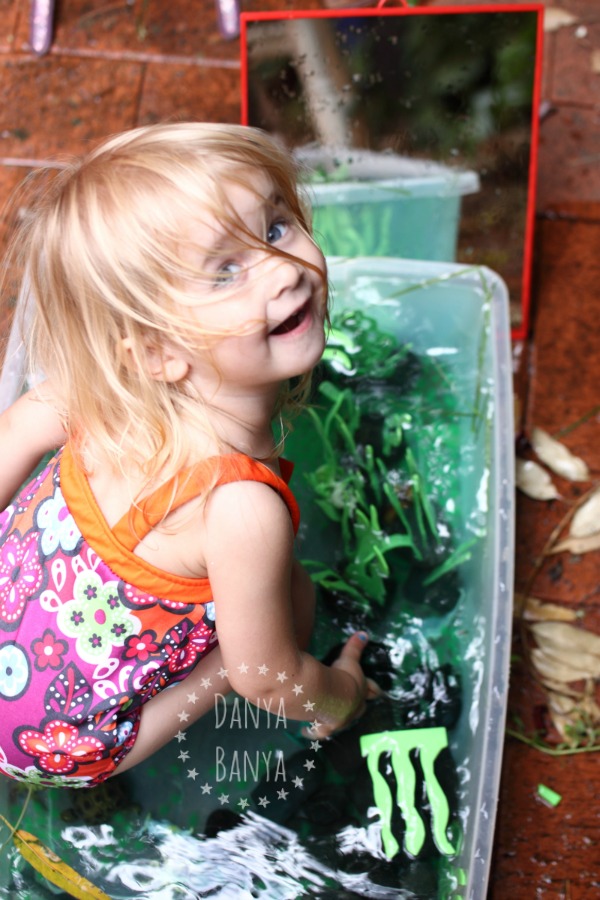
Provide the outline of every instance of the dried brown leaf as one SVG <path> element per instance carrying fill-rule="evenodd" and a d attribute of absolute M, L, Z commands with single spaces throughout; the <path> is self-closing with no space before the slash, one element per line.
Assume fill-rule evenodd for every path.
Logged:
<path fill-rule="evenodd" d="M 549 712 L 552 724 L 564 743 L 574 746 L 578 743 L 573 734 L 576 726 L 572 717 L 568 714 L 563 714 L 551 708 L 550 707 Z"/>
<path fill-rule="evenodd" d="M 541 500 L 551 500 L 559 497 L 558 491 L 547 471 L 534 461 L 516 458 L 516 487 L 532 499 Z"/>
<path fill-rule="evenodd" d="M 583 664 L 576 664 L 569 659 L 565 660 L 558 657 L 539 648 L 533 648 L 531 652 L 531 659 L 534 666 L 543 680 L 551 680 L 558 683 L 568 683 L 586 679 L 590 677 L 598 677 L 590 673 L 590 669 Z"/>
<path fill-rule="evenodd" d="M 530 621 L 573 621 L 579 618 L 579 613 L 571 608 L 552 603 L 545 602 L 532 596 L 525 597 L 519 594 L 515 594 L 515 601 L 516 608 L 521 610 L 525 620 Z"/>
<path fill-rule="evenodd" d="M 600 706 L 598 706 L 592 693 L 580 693 L 576 696 L 570 696 L 561 691 L 557 692 L 549 692 L 548 697 L 548 702 L 550 707 L 563 714 L 571 714 L 575 711 L 588 717 L 590 721 L 600 721 Z"/>
<path fill-rule="evenodd" d="M 569 552 L 576 555 L 580 555 L 600 549 L 600 533 L 599 533 L 580 538 L 575 538 L 569 537 L 553 546 L 548 551 L 549 554 L 554 554 L 562 552 Z"/>
<path fill-rule="evenodd" d="M 553 694 L 564 695 L 572 700 L 570 701 L 579 700 L 582 696 L 582 691 L 571 687 L 566 683 L 562 683 L 547 677 L 540 679 L 542 682 L 548 694 Z"/>
<path fill-rule="evenodd" d="M 19 851 L 26 861 L 50 883 L 77 900 L 110 900 L 109 896 L 91 883 L 88 879 L 81 875 L 40 841 L 38 837 L 26 831 L 19 829 L 13 833 L 13 840 Z"/>
<path fill-rule="evenodd" d="M 600 635 L 583 628 L 579 628 L 565 622 L 539 622 L 531 625 L 530 629 L 540 650 L 553 657 L 555 661 L 574 668 L 581 674 L 568 680 L 584 677 L 596 678 L 600 676 Z"/>
<path fill-rule="evenodd" d="M 577 23 L 578 19 L 566 10 L 556 7 L 547 7 L 544 13 L 544 32 L 551 32 L 556 31 L 563 27 L 573 25 Z"/>
<path fill-rule="evenodd" d="M 548 694 L 548 705 L 553 724 L 563 739 L 569 743 L 579 743 L 581 732 L 590 726 L 595 727 L 600 723 L 600 708 L 591 693 L 577 695 L 577 697 L 566 696 L 564 690 L 555 693 L 551 691 Z"/>
<path fill-rule="evenodd" d="M 575 744 L 575 739 L 572 734 L 581 718 L 575 711 L 573 700 L 565 697 L 561 698 L 557 695 L 556 700 L 565 700 L 564 704 L 550 701 L 548 707 L 550 718 L 554 727 L 560 736 L 562 740 L 568 744 Z"/>
<path fill-rule="evenodd" d="M 598 487 L 576 511 L 571 521 L 569 532 L 572 537 L 581 538 L 596 534 L 600 531 L 600 489 Z"/>
<path fill-rule="evenodd" d="M 574 454 L 563 444 L 552 437 L 542 429 L 534 427 L 531 437 L 531 444 L 538 458 L 555 473 L 571 481 L 584 481 L 589 480 L 589 471 L 585 462 Z"/>

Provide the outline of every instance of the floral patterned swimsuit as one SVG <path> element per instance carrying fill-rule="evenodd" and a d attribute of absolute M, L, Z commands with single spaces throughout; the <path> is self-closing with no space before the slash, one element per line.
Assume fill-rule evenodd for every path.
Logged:
<path fill-rule="evenodd" d="M 134 554 L 135 547 L 161 519 L 167 501 L 173 498 L 173 482 L 164 486 L 143 504 L 143 509 L 134 508 L 111 530 L 100 512 L 85 476 L 75 463 L 68 443 L 0 516 L 0 771 L 15 779 L 51 786 L 90 787 L 109 777 L 135 743 L 143 704 L 167 687 L 185 678 L 200 660 L 218 644 L 209 579 L 178 576 L 158 569 Z M 245 455 L 235 454 L 206 460 L 186 472 L 175 495 L 174 509 L 203 492 L 207 485 L 246 480 L 265 482 L 279 492 L 289 509 L 295 532 L 299 521 L 298 506 L 287 484 L 292 466 L 282 460 L 282 478 Z"/>

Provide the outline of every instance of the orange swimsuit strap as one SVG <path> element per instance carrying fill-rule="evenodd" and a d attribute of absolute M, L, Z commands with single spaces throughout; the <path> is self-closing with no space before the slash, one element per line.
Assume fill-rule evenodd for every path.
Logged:
<path fill-rule="evenodd" d="M 62 453 L 61 468 L 65 477 L 61 479 L 68 504 L 76 506 L 76 522 L 79 515 L 93 511 L 96 527 L 92 530 L 110 531 L 112 540 L 131 553 L 144 537 L 164 519 L 166 511 L 175 510 L 207 490 L 224 484 L 250 480 L 267 484 L 278 492 L 288 507 L 295 534 L 298 528 L 300 517 L 298 505 L 288 485 L 293 469 L 293 464 L 283 459 L 279 460 L 282 477 L 278 476 L 267 466 L 243 454 L 234 454 L 211 457 L 185 469 L 157 489 L 140 503 L 132 505 L 113 528 L 109 529 L 92 495 L 88 480 L 73 458 L 71 447 L 67 442 Z"/>
<path fill-rule="evenodd" d="M 267 484 L 279 493 L 289 509 L 295 534 L 299 524 L 299 510 L 294 497 L 287 484 L 294 466 L 286 460 L 280 460 L 283 478 L 277 475 L 265 465 L 243 454 L 211 457 L 185 469 L 157 489 L 138 504 L 133 505 L 112 529 L 113 536 L 130 551 L 164 518 L 166 511 L 172 512 L 200 495 L 208 488 L 241 481 L 255 481 Z"/>

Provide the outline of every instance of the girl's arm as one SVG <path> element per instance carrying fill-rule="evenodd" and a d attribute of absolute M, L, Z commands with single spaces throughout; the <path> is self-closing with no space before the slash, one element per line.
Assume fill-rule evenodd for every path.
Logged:
<path fill-rule="evenodd" d="M 252 482 L 241 482 L 223 486 L 215 490 L 206 506 L 206 563 L 215 602 L 216 622 L 223 662 L 233 689 L 258 706 L 283 703 L 286 717 L 316 723 L 315 736 L 325 736 L 348 724 L 362 712 L 367 698 L 377 693 L 377 687 L 365 677 L 360 665 L 360 658 L 366 639 L 358 635 L 351 636 L 340 656 L 332 666 L 325 666 L 300 648 L 296 633 L 302 601 L 297 592 L 303 578 L 293 560 L 293 533 L 288 511 L 278 494 L 266 485 Z M 312 590 L 305 579 L 308 594 Z M 313 597 L 307 597 L 309 607 Z"/>
<path fill-rule="evenodd" d="M 282 698 L 286 717 L 321 723 L 309 735 L 322 738 L 362 713 L 365 697 L 375 696 L 379 689 L 364 678 L 359 661 L 365 643 L 354 634 L 331 669 L 301 651 L 309 644 L 314 618 L 314 587 L 307 572 L 292 556 L 293 536 L 288 512 L 274 490 L 262 485 L 231 485 L 213 492 L 206 514 L 210 537 L 205 539 L 207 563 L 217 610 L 218 644 L 184 680 L 157 695 L 143 706 L 139 732 L 134 746 L 113 774 L 118 775 L 145 759 L 215 706 L 215 691 L 225 695 L 232 687 L 252 702 L 277 711 Z M 313 710 L 304 706 L 318 696 Z M 191 693 L 196 695 L 193 706 L 187 701 Z M 180 716 L 182 709 L 188 713 L 183 723 Z M 304 691 L 298 694 L 296 684 Z"/>
<path fill-rule="evenodd" d="M 33 471 L 44 455 L 60 446 L 66 440 L 66 434 L 59 415 L 51 405 L 52 393 L 51 388 L 45 383 L 23 395 L 0 416 L 0 458 L 2 462 L 0 469 L 0 509 L 4 509 L 19 488 Z"/>

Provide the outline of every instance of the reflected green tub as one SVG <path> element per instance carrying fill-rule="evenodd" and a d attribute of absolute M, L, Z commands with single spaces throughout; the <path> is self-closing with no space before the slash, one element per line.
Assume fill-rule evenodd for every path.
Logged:
<path fill-rule="evenodd" d="M 109 784 L 109 790 L 28 792 L 7 780 L 0 781 L 0 813 L 14 825 L 27 802 L 21 825 L 109 898 L 189 899 L 201 897 L 328 897 L 483 898 L 488 876 L 501 760 L 510 638 L 513 540 L 512 396 L 506 290 L 490 270 L 389 259 L 329 260 L 334 290 L 333 333 L 312 411 L 297 422 L 286 452 L 296 463 L 293 483 L 304 514 L 297 547 L 319 587 L 319 614 L 312 650 L 327 659 L 352 628 L 365 627 L 372 634 L 365 665 L 386 691 L 355 726 L 326 743 L 307 739 L 277 701 L 261 713 L 235 696 L 216 700 L 214 711 L 185 732 L 185 707 L 180 737 L 146 763 Z M 9 841 L 0 858 L 0 897 L 23 900 L 70 896 L 34 869 Z"/>
<path fill-rule="evenodd" d="M 302 147 L 295 151 L 298 160 L 313 173 L 308 179 L 307 190 L 313 213 L 313 226 L 321 247 L 327 255 L 397 257 L 419 260 L 455 261 L 461 211 L 462 197 L 480 191 L 480 182 L 476 171 L 458 169 L 428 160 L 401 156 L 394 153 L 342 148 Z"/>

